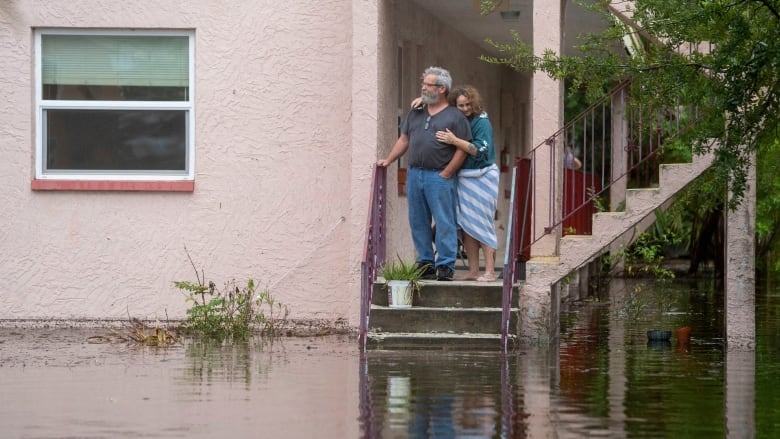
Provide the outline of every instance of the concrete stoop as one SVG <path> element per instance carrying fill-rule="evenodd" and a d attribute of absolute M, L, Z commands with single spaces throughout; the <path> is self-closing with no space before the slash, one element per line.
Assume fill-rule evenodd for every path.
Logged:
<path fill-rule="evenodd" d="M 368 348 L 379 349 L 441 348 L 446 349 L 493 350 L 501 349 L 501 313 L 502 286 L 500 281 L 486 283 L 471 281 L 454 281 L 450 282 L 422 281 L 419 295 L 415 294 L 412 308 L 392 308 L 388 306 L 388 294 L 380 277 L 374 285 L 367 342 Z M 514 344 L 514 330 L 517 326 L 517 306 L 520 291 L 515 287 L 510 318 L 510 344 Z"/>

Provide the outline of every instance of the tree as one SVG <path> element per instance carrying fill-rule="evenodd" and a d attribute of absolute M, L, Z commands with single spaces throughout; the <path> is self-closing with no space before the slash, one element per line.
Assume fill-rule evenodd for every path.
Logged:
<path fill-rule="evenodd" d="M 695 153 L 705 151 L 713 138 L 718 140 L 713 167 L 718 183 L 711 187 L 729 187 L 734 195 L 728 206 L 732 208 L 741 202 L 746 186 L 747 171 L 753 154 L 774 145 L 780 125 L 780 11 L 780 0 L 598 0 L 586 3 L 580 0 L 580 6 L 601 12 L 613 24 L 602 33 L 581 36 L 580 56 L 564 56 L 547 49 L 539 57 L 516 33 L 513 44 L 494 44 L 503 55 L 496 57 L 482 57 L 488 62 L 505 65 L 524 71 L 541 71 L 557 79 L 566 79 L 593 99 L 601 96 L 607 87 L 619 81 L 631 79 L 635 93 L 632 98 L 650 105 L 677 101 L 681 105 L 700 105 L 700 117 L 681 139 L 693 145 Z M 488 12 L 503 0 L 481 0 L 483 14 Z"/>

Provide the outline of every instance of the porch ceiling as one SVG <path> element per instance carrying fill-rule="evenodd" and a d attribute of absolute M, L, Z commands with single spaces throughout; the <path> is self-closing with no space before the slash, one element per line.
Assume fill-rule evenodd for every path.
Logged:
<path fill-rule="evenodd" d="M 503 0 L 504 4 L 498 9 L 506 12 L 515 11 L 520 13 L 516 18 L 503 18 L 498 11 L 483 17 L 479 12 L 479 0 L 412 0 L 418 5 L 444 21 L 483 48 L 486 54 L 499 56 L 501 54 L 484 41 L 488 38 L 499 43 L 509 43 L 513 41 L 510 30 L 516 30 L 525 42 L 531 43 L 532 34 L 532 6 L 533 0 Z M 564 54 L 571 55 L 577 52 L 574 47 L 577 43 L 577 36 L 584 32 L 594 32 L 604 29 L 607 25 L 598 14 L 584 9 L 570 0 L 567 0 L 564 37 Z"/>

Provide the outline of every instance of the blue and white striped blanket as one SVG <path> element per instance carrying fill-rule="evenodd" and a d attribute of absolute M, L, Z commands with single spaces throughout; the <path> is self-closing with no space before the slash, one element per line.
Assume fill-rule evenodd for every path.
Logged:
<path fill-rule="evenodd" d="M 464 232 L 491 248 L 497 249 L 497 240 L 494 223 L 494 218 L 497 207 L 499 179 L 499 168 L 493 164 L 484 168 L 478 169 L 461 169 L 458 174 L 458 224 Z"/>

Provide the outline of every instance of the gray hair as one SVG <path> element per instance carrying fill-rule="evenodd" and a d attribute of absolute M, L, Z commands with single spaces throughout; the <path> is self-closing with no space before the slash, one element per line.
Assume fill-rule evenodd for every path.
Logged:
<path fill-rule="evenodd" d="M 449 94 L 452 86 L 452 79 L 449 71 L 443 68 L 439 67 L 431 66 L 424 71 L 422 76 L 423 80 L 427 75 L 433 75 L 437 76 L 437 84 L 445 87 L 445 96 Z"/>

